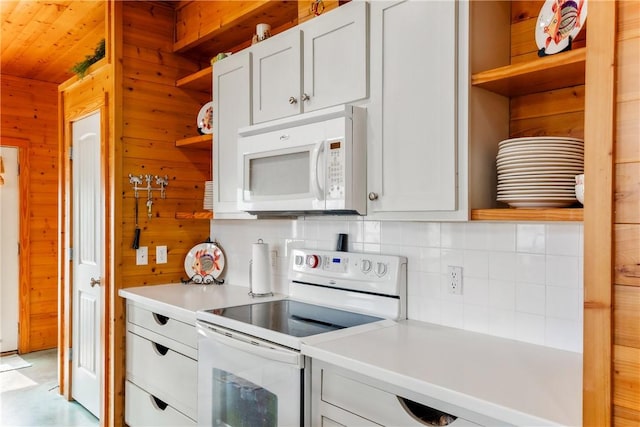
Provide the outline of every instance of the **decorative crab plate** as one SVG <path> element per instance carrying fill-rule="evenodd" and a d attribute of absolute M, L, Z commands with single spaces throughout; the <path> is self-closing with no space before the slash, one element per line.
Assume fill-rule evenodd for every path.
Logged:
<path fill-rule="evenodd" d="M 201 243 L 194 246 L 187 254 L 185 258 L 184 265 L 185 271 L 190 280 L 198 276 L 202 282 L 207 282 L 206 278 L 210 277 L 215 280 L 219 278 L 224 270 L 225 264 L 225 257 L 221 248 L 216 243 Z"/>
<path fill-rule="evenodd" d="M 570 41 L 576 37 L 583 27 L 587 16 L 587 0 L 547 0 L 542 7 L 539 14 L 535 30 L 535 38 L 541 56 L 554 54 L 565 50 L 569 45 Z"/>

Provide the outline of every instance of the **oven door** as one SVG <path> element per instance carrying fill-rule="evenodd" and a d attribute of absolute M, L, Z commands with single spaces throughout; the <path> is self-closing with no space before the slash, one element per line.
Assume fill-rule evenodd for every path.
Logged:
<path fill-rule="evenodd" d="M 260 426 L 267 427 L 290 426 L 298 427 L 303 425 L 304 358 L 299 352 L 203 322 L 198 321 L 198 425 L 203 426 L 221 426 L 244 427 Z"/>

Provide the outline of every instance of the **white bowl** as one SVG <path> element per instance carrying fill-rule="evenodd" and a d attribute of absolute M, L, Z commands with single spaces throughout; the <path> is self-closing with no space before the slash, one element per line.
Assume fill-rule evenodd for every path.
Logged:
<path fill-rule="evenodd" d="M 578 184 L 576 185 L 575 186 L 575 191 L 576 197 L 580 203 L 584 206 L 584 184 Z"/>

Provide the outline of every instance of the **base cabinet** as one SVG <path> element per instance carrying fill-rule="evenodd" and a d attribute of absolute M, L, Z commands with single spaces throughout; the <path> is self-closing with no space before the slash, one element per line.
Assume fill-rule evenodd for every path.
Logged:
<path fill-rule="evenodd" d="M 193 420 L 131 382 L 127 381 L 125 385 L 125 418 L 126 422 L 130 427 L 139 426 L 170 427 L 193 426 L 198 424 Z"/>
<path fill-rule="evenodd" d="M 424 397 L 410 396 L 411 392 L 401 393 L 392 386 L 352 371 L 319 361 L 312 360 L 312 416 L 311 425 L 326 426 L 405 426 L 445 425 L 455 427 L 480 425 L 422 402 L 430 399 Z M 454 406 L 449 405 L 448 412 Z M 448 404 L 442 404 L 443 409 Z"/>
<path fill-rule="evenodd" d="M 175 319 L 170 316 L 132 302 L 127 302 L 126 365 L 125 404 L 125 421 L 130 427 L 145 426 L 192 426 L 197 424 L 197 334 L 195 326 Z"/>

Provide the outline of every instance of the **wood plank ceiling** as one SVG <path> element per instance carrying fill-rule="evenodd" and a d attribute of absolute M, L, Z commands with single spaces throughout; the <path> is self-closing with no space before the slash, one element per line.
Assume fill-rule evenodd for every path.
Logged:
<path fill-rule="evenodd" d="M 62 83 L 74 75 L 71 69 L 74 64 L 84 60 L 86 55 L 92 55 L 99 41 L 105 37 L 105 0 L 78 1 L 58 0 L 0 0 L 1 26 L 1 51 L 0 73 L 35 80 L 57 83 Z"/>

